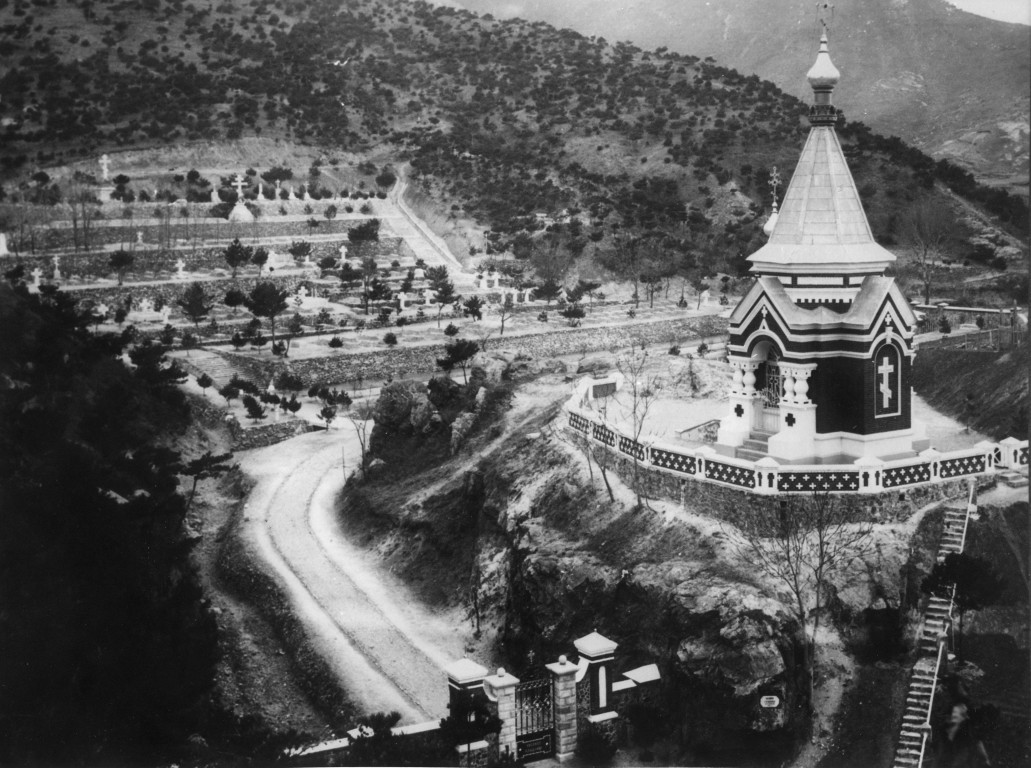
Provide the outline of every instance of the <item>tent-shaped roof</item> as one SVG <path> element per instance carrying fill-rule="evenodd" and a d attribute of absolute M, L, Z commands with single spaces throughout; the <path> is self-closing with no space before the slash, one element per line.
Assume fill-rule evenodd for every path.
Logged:
<path fill-rule="evenodd" d="M 753 273 L 784 275 L 856 275 L 879 274 L 896 259 L 893 255 L 875 242 L 851 174 L 832 124 L 827 118 L 831 90 L 837 81 L 837 72 L 830 60 L 824 35 L 816 64 L 810 72 L 810 80 L 817 94 L 817 103 L 813 125 L 779 211 L 768 243 L 750 257 Z"/>

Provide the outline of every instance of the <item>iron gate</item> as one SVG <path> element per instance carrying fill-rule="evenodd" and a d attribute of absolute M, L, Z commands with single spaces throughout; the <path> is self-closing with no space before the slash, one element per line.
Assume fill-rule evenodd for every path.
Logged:
<path fill-rule="evenodd" d="M 554 740 L 552 698 L 552 682 L 550 677 L 519 683 L 515 689 L 515 718 L 517 759 L 522 761 L 542 758 L 550 756 L 554 753 Z"/>

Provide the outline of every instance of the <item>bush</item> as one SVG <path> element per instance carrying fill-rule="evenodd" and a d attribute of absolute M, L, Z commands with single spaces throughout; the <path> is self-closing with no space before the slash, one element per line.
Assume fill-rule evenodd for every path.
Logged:
<path fill-rule="evenodd" d="M 681 352 L 680 346 L 674 343 L 669 350 L 669 355 L 679 356 Z"/>
<path fill-rule="evenodd" d="M 330 348 L 339 348 L 343 346 L 343 341 L 339 337 L 335 336 L 330 339 L 329 344 Z"/>
<path fill-rule="evenodd" d="M 444 334 L 449 337 L 453 337 L 457 335 L 460 329 L 453 323 L 449 323 L 444 330 Z"/>
<path fill-rule="evenodd" d="M 615 755 L 616 748 L 609 738 L 594 725 L 589 723 L 580 737 L 576 751 L 576 755 L 589 764 L 593 766 L 603 765 L 609 763 Z"/>
<path fill-rule="evenodd" d="M 701 357 L 705 355 L 709 352 L 709 346 L 703 341 L 697 348 L 696 353 Z"/>
<path fill-rule="evenodd" d="M 386 345 L 391 346 L 395 346 L 398 342 L 396 334 L 392 332 L 388 332 L 383 336 L 383 341 Z"/>

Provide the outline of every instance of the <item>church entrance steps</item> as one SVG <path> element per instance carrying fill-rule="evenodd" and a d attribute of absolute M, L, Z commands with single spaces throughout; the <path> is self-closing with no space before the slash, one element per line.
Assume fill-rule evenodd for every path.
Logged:
<path fill-rule="evenodd" d="M 1013 488 L 1026 487 L 1030 484 L 1027 476 L 1017 472 L 1005 472 L 1000 475 L 1000 480 L 1006 485 Z"/>

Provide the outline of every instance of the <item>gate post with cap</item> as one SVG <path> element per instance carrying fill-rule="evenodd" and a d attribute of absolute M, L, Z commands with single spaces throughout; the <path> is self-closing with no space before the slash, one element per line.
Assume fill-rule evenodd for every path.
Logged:
<path fill-rule="evenodd" d="M 517 754 L 516 727 L 515 715 L 516 705 L 516 687 L 520 681 L 503 668 L 498 668 L 496 675 L 489 676 L 484 679 L 484 690 L 488 698 L 494 700 L 497 705 L 497 715 L 501 722 L 501 728 L 498 735 L 498 756 L 503 757 L 506 753 L 515 758 Z"/>
<path fill-rule="evenodd" d="M 552 689 L 555 744 L 555 756 L 560 762 L 570 759 L 574 754 L 577 746 L 578 730 L 577 717 L 576 684 L 577 665 L 570 662 L 563 654 L 556 663 L 545 665 L 552 675 Z"/>

